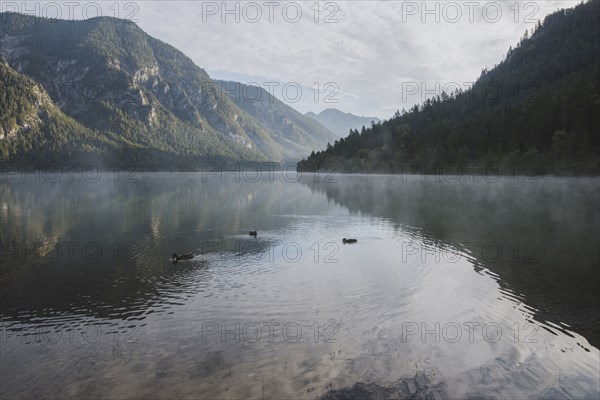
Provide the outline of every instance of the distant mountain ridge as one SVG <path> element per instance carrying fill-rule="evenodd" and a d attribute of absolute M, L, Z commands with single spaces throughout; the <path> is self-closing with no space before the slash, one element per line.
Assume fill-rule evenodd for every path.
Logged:
<path fill-rule="evenodd" d="M 338 138 L 347 136 L 351 130 L 358 129 L 360 130 L 363 126 L 370 127 L 372 122 L 376 123 L 380 122 L 380 119 L 375 117 L 370 117 L 358 116 L 351 113 L 346 113 L 334 108 L 330 108 L 322 111 L 318 114 L 311 112 L 307 112 L 305 115 L 316 120 L 338 136 Z"/>
<path fill-rule="evenodd" d="M 97 161 L 123 166 L 128 165 L 142 169 L 193 169 L 206 160 L 243 161 L 277 161 L 296 160 L 309 149 L 323 148 L 329 139 L 320 126 L 306 127 L 301 134 L 294 135 L 266 129 L 267 122 L 258 120 L 229 98 L 205 71 L 177 49 L 150 36 L 132 22 L 108 17 L 100 17 L 82 21 L 53 20 L 14 13 L 0 13 L 0 61 L 2 65 L 0 107 L 3 111 L 0 128 L 1 161 L 41 163 L 56 159 L 59 153 L 63 159 L 86 159 L 93 153 Z M 41 114 L 57 117 L 53 121 L 70 122 L 59 129 L 47 125 L 51 119 L 32 116 L 40 113 L 40 102 L 29 94 L 36 92 L 44 98 L 43 106 L 53 111 Z M 25 85 L 20 89 L 15 83 Z"/>
<path fill-rule="evenodd" d="M 317 121 L 302 114 L 283 102 L 261 87 L 230 81 L 214 80 L 228 96 L 232 102 L 256 119 L 275 141 L 294 154 L 305 154 L 312 151 L 325 149 L 328 143 L 333 143 L 338 137 Z"/>

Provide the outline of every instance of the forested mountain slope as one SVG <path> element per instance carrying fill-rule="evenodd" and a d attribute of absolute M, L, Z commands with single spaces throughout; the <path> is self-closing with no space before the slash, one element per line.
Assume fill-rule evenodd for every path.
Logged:
<path fill-rule="evenodd" d="M 291 144 L 280 140 L 279 134 L 269 130 L 230 99 L 205 71 L 177 49 L 150 36 L 133 23 L 115 18 L 101 17 L 83 21 L 54 20 L 13 13 L 1 13 L 0 51 L 3 67 L 0 99 L 3 112 L 2 129 L 6 135 L 0 140 L 3 162 L 43 163 L 59 154 L 97 153 L 95 158 L 119 166 L 129 166 L 141 169 L 180 169 L 197 168 L 204 160 L 249 161 L 269 161 L 296 160 L 309 149 L 318 149 L 326 144 L 320 134 L 309 142 L 311 131 Z M 68 128 L 47 130 L 47 119 L 41 118 L 36 129 L 46 132 L 43 142 L 27 128 L 28 111 L 36 107 L 25 94 L 31 82 L 36 82 L 31 87 L 46 94 L 45 103 L 54 105 L 53 110 L 62 112 L 61 120 L 70 121 Z M 66 137 L 92 137 L 97 146 L 77 147 Z M 23 88 L 13 87 L 22 82 L 30 82 Z M 17 74 L 30 80 L 13 79 Z"/>
<path fill-rule="evenodd" d="M 434 172 L 449 168 L 455 170 L 457 166 L 476 165 L 483 169 L 490 164 L 503 173 L 553 173 L 586 174 L 599 172 L 600 122 L 600 0 L 592 0 L 570 9 L 561 10 L 548 16 L 531 33 L 527 32 L 515 48 L 509 50 L 504 60 L 489 71 L 485 70 L 470 89 L 449 94 L 444 93 L 406 111 L 399 112 L 391 119 L 373 126 L 361 132 L 355 131 L 326 150 L 312 155 L 298 164 L 298 170 L 336 169 L 348 172 L 382 172 L 401 173 L 409 169 L 413 171 Z"/>

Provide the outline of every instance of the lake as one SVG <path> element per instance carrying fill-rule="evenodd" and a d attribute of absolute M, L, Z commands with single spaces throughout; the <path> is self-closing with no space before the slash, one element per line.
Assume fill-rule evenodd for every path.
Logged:
<path fill-rule="evenodd" d="M 4 175 L 0 184 L 2 261 L 0 271 L 0 397 L 5 398 L 296 398 L 380 398 L 398 396 L 421 398 L 599 398 L 600 184 L 598 178 L 330 175 L 266 173 L 235 175 L 193 173 L 105 174 L 98 178 L 34 175 Z M 173 263 L 170 255 L 192 252 L 195 258 Z M 343 244 L 342 238 L 357 238 L 357 244 Z"/>

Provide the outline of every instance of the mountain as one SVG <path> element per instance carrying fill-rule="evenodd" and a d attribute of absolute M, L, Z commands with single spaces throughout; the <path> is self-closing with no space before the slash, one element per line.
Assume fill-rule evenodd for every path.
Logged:
<path fill-rule="evenodd" d="M 326 150 L 310 156 L 298 164 L 298 170 L 335 169 L 348 172 L 370 172 L 403 173 L 407 170 L 438 173 L 449 167 L 456 173 L 459 168 L 471 168 L 476 173 L 484 173 L 489 166 L 495 173 L 510 174 L 517 173 L 600 174 L 600 137 L 597 133 L 600 125 L 600 0 L 592 0 L 566 10 L 561 10 L 550 15 L 531 32 L 526 32 L 515 48 L 511 48 L 501 63 L 489 70 L 484 69 L 478 80 L 468 90 L 442 94 L 406 111 L 396 113 L 394 117 L 361 132 L 355 131 Z"/>
<path fill-rule="evenodd" d="M 4 92 L 0 96 L 3 113 L 0 144 L 2 162 L 44 163 L 60 154 L 65 163 L 73 158 L 85 159 L 84 155 L 94 154 L 97 161 L 106 164 L 143 169 L 178 169 L 197 168 L 205 161 L 276 161 L 296 159 L 314 144 L 321 148 L 322 132 L 317 132 L 314 139 L 308 131 L 295 142 L 291 134 L 286 142 L 277 134 L 264 128 L 262 124 L 233 102 L 203 70 L 177 49 L 150 36 L 130 21 L 106 17 L 100 17 L 82 21 L 69 21 L 41 18 L 13 13 L 1 13 L 0 52 Z M 14 89 L 14 83 L 24 86 Z"/>
<path fill-rule="evenodd" d="M 312 112 L 309 112 L 304 115 L 316 120 L 333 132 L 339 137 L 336 138 L 348 136 L 350 130 L 361 129 L 363 126 L 370 127 L 372 122 L 377 123 L 381 121 L 375 117 L 368 117 L 358 116 L 350 113 L 346 113 L 334 108 L 322 110 L 318 115 Z"/>
<path fill-rule="evenodd" d="M 300 113 L 277 98 L 267 91 L 260 87 L 252 85 L 247 85 L 237 82 L 214 80 L 228 96 L 231 101 L 259 122 L 274 140 L 288 151 L 285 155 L 289 158 L 299 159 L 304 155 L 313 150 L 325 149 L 328 143 L 332 143 L 339 137 L 318 122 Z"/>
<path fill-rule="evenodd" d="M 117 149 L 117 143 L 103 138 L 99 138 L 95 132 L 83 126 L 72 118 L 66 115 L 55 105 L 46 91 L 38 84 L 29 78 L 15 71 L 4 63 L 0 61 L 0 102 L 2 109 L 0 120 L 1 159 L 5 162 L 23 163 L 27 162 L 27 154 L 37 154 L 37 162 L 46 163 L 59 163 L 68 159 L 73 163 L 86 160 L 91 163 L 94 158 L 103 156 L 107 150 L 113 150 Z"/>

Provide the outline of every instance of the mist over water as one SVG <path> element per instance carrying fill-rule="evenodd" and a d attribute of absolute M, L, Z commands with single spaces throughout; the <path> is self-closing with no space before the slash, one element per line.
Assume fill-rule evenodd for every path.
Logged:
<path fill-rule="evenodd" d="M 320 398 L 363 384 L 398 388 L 409 394 L 438 394 L 450 398 L 484 396 L 498 398 L 597 398 L 599 394 L 600 333 L 598 324 L 600 272 L 600 184 L 597 178 L 437 178 L 430 176 L 303 175 L 299 180 L 267 176 L 257 182 L 197 174 L 156 174 L 138 174 L 130 182 L 108 178 L 94 183 L 81 179 L 52 183 L 8 175 L 0 185 L 2 260 L 0 268 L 1 398 L 74 397 L 141 398 Z M 193 260 L 171 263 L 171 254 L 195 253 Z M 358 243 L 344 245 L 341 238 L 356 238 Z M 256 239 L 247 233 L 257 229 Z"/>

